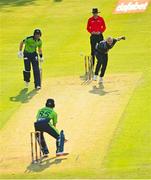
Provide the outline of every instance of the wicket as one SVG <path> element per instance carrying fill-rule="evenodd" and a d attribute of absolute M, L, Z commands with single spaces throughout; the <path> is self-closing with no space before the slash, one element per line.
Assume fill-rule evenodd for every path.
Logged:
<path fill-rule="evenodd" d="M 92 56 L 84 56 L 85 72 L 86 81 L 87 80 L 91 80 L 93 75 L 93 67 Z"/>
<path fill-rule="evenodd" d="M 42 157 L 41 148 L 41 135 L 40 131 L 34 131 L 36 132 L 32 132 L 30 133 L 31 141 L 31 155 L 32 163 L 36 163 L 41 162 Z M 39 145 L 39 149 L 38 147 Z"/>

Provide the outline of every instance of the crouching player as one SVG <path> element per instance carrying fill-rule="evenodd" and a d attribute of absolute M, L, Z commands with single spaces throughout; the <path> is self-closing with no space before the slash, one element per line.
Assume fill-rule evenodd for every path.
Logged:
<path fill-rule="evenodd" d="M 49 153 L 49 151 L 46 143 L 45 140 L 43 133 L 45 132 L 49 134 L 51 136 L 56 139 L 56 156 L 59 156 L 68 155 L 68 153 L 65 153 L 64 150 L 64 144 L 67 140 L 65 138 L 63 130 L 59 133 L 59 132 L 56 127 L 57 121 L 57 113 L 52 109 L 56 106 L 55 105 L 54 99 L 48 99 L 46 102 L 45 107 L 42 108 L 38 111 L 37 116 L 37 121 L 34 123 L 35 131 L 40 131 L 41 137 L 40 143 L 41 141 L 41 150 L 43 154 L 43 157 L 47 157 Z"/>

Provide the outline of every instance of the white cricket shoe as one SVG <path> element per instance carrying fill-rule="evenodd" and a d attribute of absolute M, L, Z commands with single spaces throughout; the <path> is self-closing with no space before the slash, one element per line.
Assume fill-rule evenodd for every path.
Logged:
<path fill-rule="evenodd" d="M 98 80 L 97 79 L 97 75 L 94 75 L 93 78 L 94 81 Z"/>
<path fill-rule="evenodd" d="M 29 87 L 29 82 L 25 81 L 25 87 Z"/>
<path fill-rule="evenodd" d="M 99 83 L 103 83 L 103 78 L 101 77 L 100 76 Z"/>
<path fill-rule="evenodd" d="M 40 86 L 36 86 L 36 90 L 40 90 L 42 88 Z"/>

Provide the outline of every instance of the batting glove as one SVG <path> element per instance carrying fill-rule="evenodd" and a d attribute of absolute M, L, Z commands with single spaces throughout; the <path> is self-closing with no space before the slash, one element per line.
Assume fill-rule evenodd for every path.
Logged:
<path fill-rule="evenodd" d="M 39 59 L 41 63 L 44 62 L 44 58 L 43 57 L 39 57 L 41 58 Z"/>
<path fill-rule="evenodd" d="M 18 58 L 23 58 L 23 53 L 24 52 L 20 51 L 18 53 Z"/>

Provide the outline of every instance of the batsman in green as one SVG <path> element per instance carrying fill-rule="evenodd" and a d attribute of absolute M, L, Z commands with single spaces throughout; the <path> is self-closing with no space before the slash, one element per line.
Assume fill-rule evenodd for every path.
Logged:
<path fill-rule="evenodd" d="M 40 143 L 41 149 L 42 152 L 44 157 L 47 157 L 49 153 L 49 152 L 43 133 L 44 135 L 44 132 L 48 133 L 51 136 L 56 139 L 56 156 L 59 156 L 68 155 L 68 153 L 65 153 L 64 150 L 64 144 L 67 140 L 65 138 L 63 130 L 62 129 L 60 133 L 56 127 L 57 121 L 57 113 L 54 111 L 55 103 L 54 99 L 47 99 L 45 106 L 46 107 L 41 108 L 38 112 L 36 118 L 37 119 L 35 123 L 34 122 L 35 131 L 40 131 L 41 137 Z M 38 141 L 38 138 L 37 139 Z"/>
<path fill-rule="evenodd" d="M 30 80 L 30 76 L 31 66 L 32 64 L 34 79 L 35 89 L 39 90 L 40 88 L 41 90 L 41 83 L 40 72 L 39 63 L 38 59 L 41 61 L 39 62 L 43 62 L 42 46 L 42 40 L 39 38 L 43 35 L 42 34 L 40 29 L 35 29 L 33 35 L 25 38 L 20 44 L 19 47 L 18 57 L 20 58 L 24 58 L 24 66 L 23 75 L 26 87 L 28 87 Z M 25 46 L 24 49 L 23 51 L 23 46 Z M 41 58 L 38 58 L 38 55 L 39 53 L 39 57 Z M 38 48 L 38 52 L 37 54 L 37 50 Z"/>

